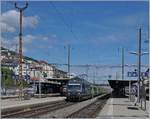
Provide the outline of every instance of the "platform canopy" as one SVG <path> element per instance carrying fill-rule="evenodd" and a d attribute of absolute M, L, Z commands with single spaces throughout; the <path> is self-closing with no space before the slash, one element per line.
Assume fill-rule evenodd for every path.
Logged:
<path fill-rule="evenodd" d="M 131 86 L 132 84 L 137 82 L 137 80 L 108 80 L 109 84 L 110 85 L 112 89 L 116 89 L 123 88 L 127 86 L 129 86 L 129 82 L 131 82 Z"/>

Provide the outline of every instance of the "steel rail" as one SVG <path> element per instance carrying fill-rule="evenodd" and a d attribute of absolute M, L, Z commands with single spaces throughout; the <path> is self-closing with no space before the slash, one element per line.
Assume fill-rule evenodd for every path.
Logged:
<path fill-rule="evenodd" d="M 100 110 L 102 109 L 105 104 L 107 100 L 110 96 L 110 94 L 105 94 L 92 103 L 88 105 L 73 113 L 67 116 L 66 118 L 95 118 Z"/>
<path fill-rule="evenodd" d="M 47 113 L 47 112 L 56 110 L 73 104 L 75 103 L 68 103 L 65 101 L 58 101 L 60 102 L 56 101 L 58 102 L 52 102 L 48 104 L 47 103 L 40 106 L 41 105 L 33 107 L 28 107 L 27 109 L 27 107 L 23 109 L 17 110 L 19 111 L 12 112 L 8 113 L 10 112 L 4 113 L 2 111 L 2 116 L 0 117 L 5 118 L 16 118 L 14 117 L 18 118 L 21 117 L 19 118 L 32 117 L 37 117 L 39 115 Z"/>

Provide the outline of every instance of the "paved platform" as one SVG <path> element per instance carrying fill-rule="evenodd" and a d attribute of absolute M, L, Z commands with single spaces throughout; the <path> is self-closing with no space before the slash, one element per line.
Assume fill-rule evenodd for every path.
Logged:
<path fill-rule="evenodd" d="M 1 95 L 1 99 L 7 99 L 14 98 L 18 98 L 20 96 L 16 95 Z"/>
<path fill-rule="evenodd" d="M 19 95 L 1 95 L 1 99 L 8 99 L 15 98 L 19 98 Z M 41 94 L 42 97 L 53 97 L 60 96 L 60 93 L 53 93 L 49 94 Z M 34 97 L 39 97 L 39 94 L 34 94 Z"/>
<path fill-rule="evenodd" d="M 67 98 L 65 97 L 60 97 L 56 96 L 58 97 L 53 97 L 39 98 L 32 98 L 29 100 L 19 100 L 18 98 L 14 99 L 9 99 L 1 100 L 1 108 L 2 110 L 5 109 L 16 107 L 20 107 L 30 105 L 41 103 L 51 102 L 64 100 Z"/>
<path fill-rule="evenodd" d="M 147 100 L 146 103 L 146 111 L 150 116 L 150 111 L 149 104 L 150 106 L 150 101 Z M 142 108 L 144 109 L 144 101 L 142 104 Z M 140 105 L 141 107 L 141 104 Z"/>
<path fill-rule="evenodd" d="M 137 117 L 135 118 L 142 117 L 146 117 L 146 119 L 149 115 L 147 111 L 145 111 L 141 110 L 138 106 L 134 106 L 133 102 L 130 102 L 128 98 L 112 98 L 108 99 L 108 100 L 106 104 L 99 114 L 98 117 L 98 118 L 101 117 Z"/>

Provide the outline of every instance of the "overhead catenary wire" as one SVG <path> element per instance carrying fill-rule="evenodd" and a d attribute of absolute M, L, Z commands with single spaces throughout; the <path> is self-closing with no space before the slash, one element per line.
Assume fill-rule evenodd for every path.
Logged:
<path fill-rule="evenodd" d="M 64 18 L 63 15 L 55 5 L 51 0 L 50 2 L 52 6 L 55 10 L 59 16 L 61 20 L 63 23 L 71 33 L 75 40 L 79 40 L 79 39 L 76 35 L 72 29 L 72 25 L 71 24 L 71 28 Z"/>
<path fill-rule="evenodd" d="M 86 67 L 84 68 L 89 67 L 89 68 L 91 67 L 102 68 L 106 68 L 104 67 L 109 68 L 120 68 L 123 66 L 121 65 L 108 65 L 94 64 L 80 64 L 82 65 L 78 64 L 73 64 L 69 66 L 74 67 L 84 67 L 82 68 Z M 58 66 L 62 66 L 66 65 L 67 67 L 68 64 L 54 63 L 50 63 L 51 65 Z M 135 64 L 124 64 L 125 67 L 137 67 L 137 65 Z M 142 65 L 142 67 L 146 67 L 147 69 L 148 65 Z"/>

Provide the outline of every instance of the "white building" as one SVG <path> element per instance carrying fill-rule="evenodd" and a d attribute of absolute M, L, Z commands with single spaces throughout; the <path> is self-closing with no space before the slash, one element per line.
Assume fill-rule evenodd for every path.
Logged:
<path fill-rule="evenodd" d="M 30 64 L 26 63 L 28 62 L 23 62 L 22 65 L 22 76 L 30 75 Z M 19 65 L 17 65 L 13 70 L 15 75 L 19 75 Z"/>
<path fill-rule="evenodd" d="M 42 73 L 44 78 L 47 79 L 55 77 L 54 76 L 54 67 L 50 65 L 46 62 L 44 61 L 40 61 L 39 63 L 42 68 Z M 44 77 L 44 75 L 45 75 L 45 76 Z"/>
<path fill-rule="evenodd" d="M 41 67 L 38 62 L 33 61 L 29 61 L 30 65 L 30 77 L 31 81 L 35 81 L 33 80 L 37 81 L 42 79 L 42 76 Z"/>

